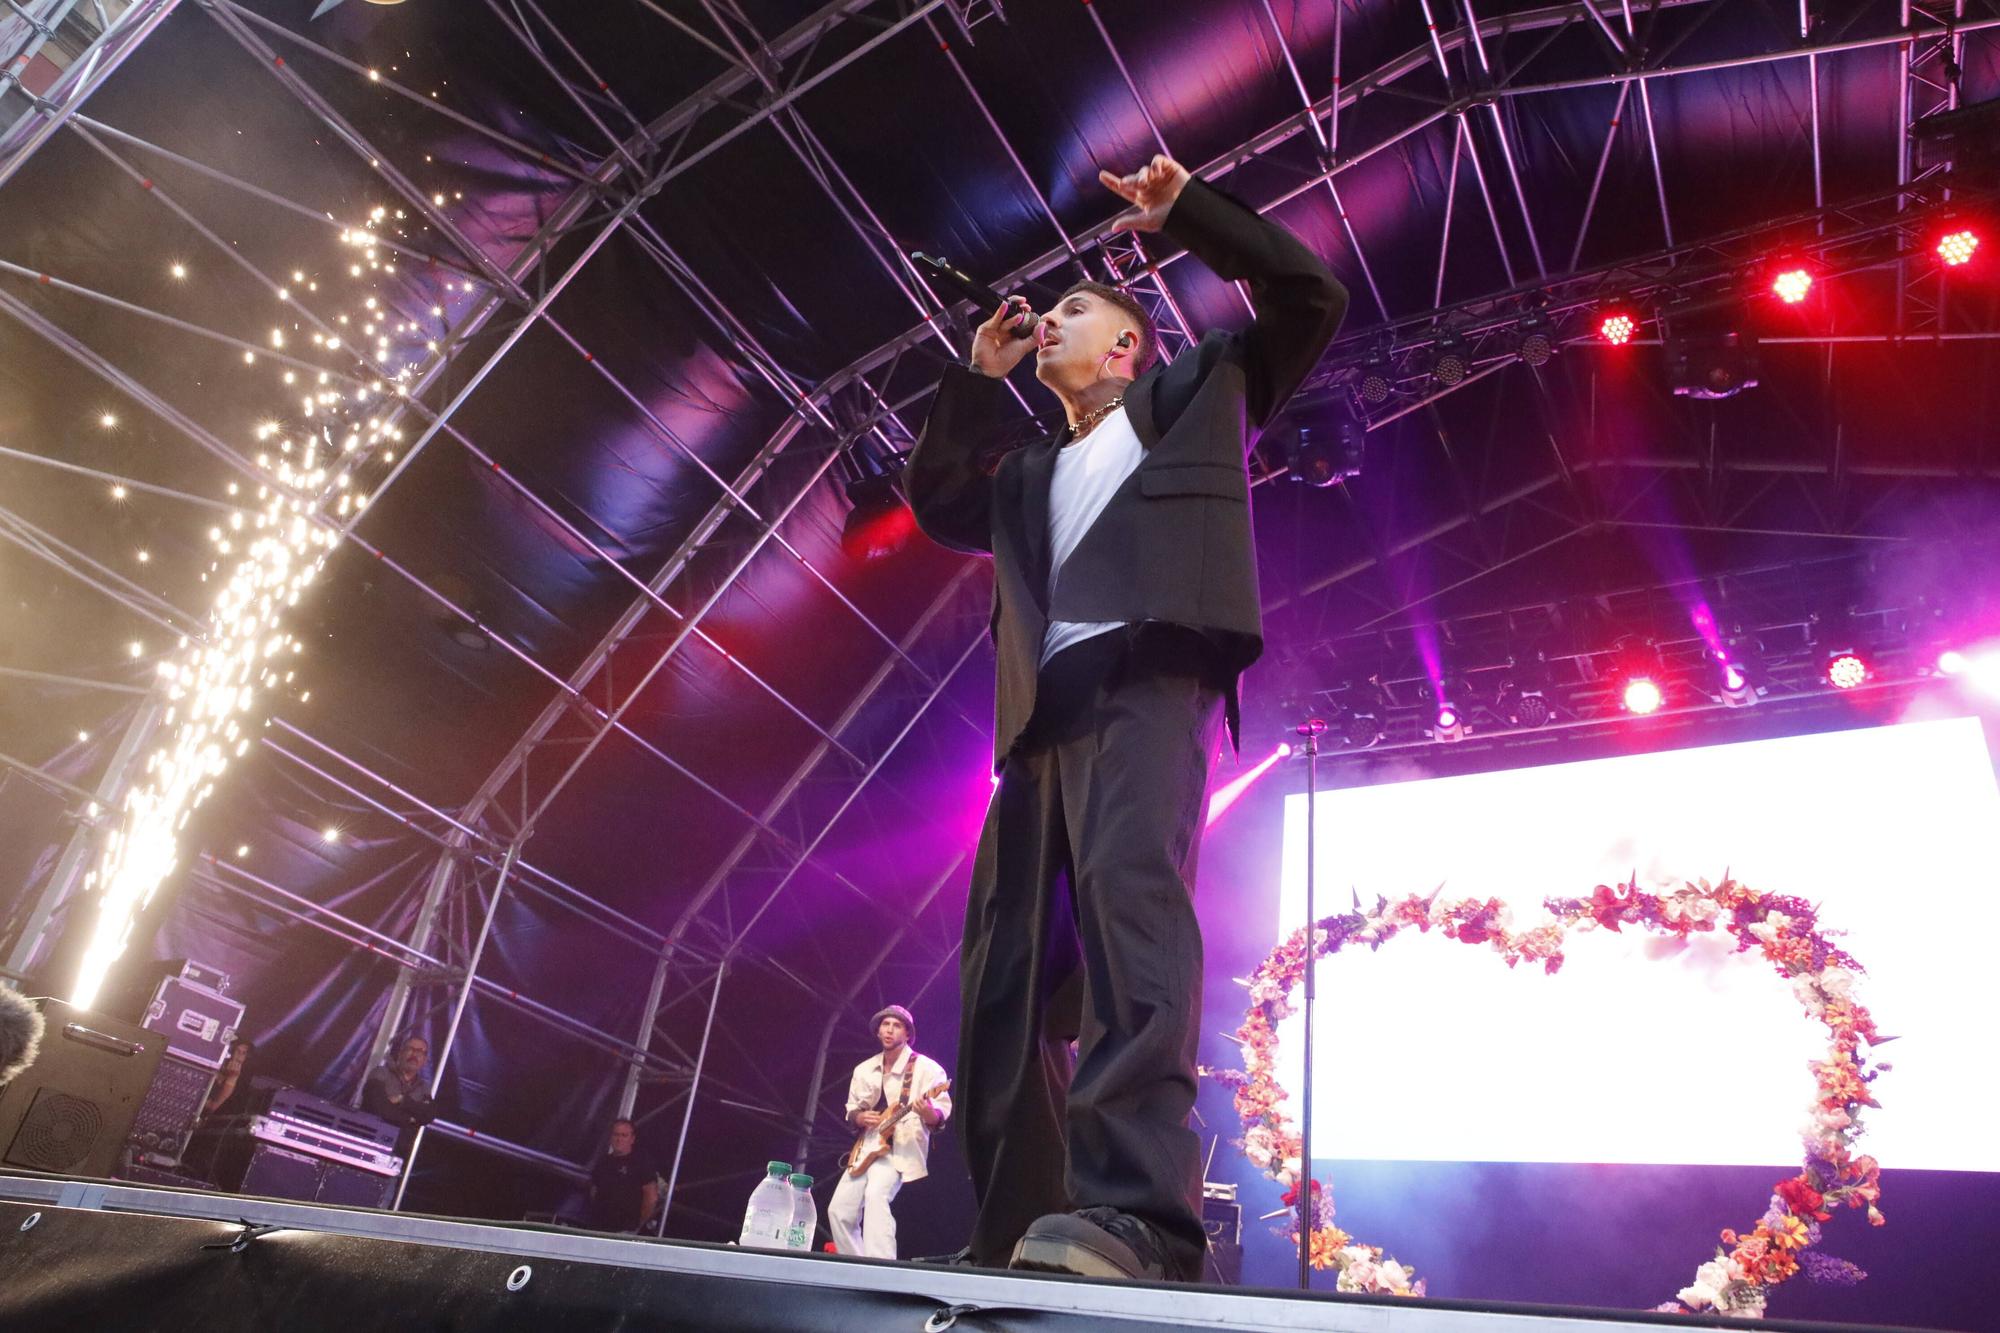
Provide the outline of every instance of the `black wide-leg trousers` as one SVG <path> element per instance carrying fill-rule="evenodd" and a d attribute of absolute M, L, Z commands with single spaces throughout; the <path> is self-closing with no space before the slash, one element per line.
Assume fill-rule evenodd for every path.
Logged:
<path fill-rule="evenodd" d="M 1195 1100 L 1203 951 L 1191 893 L 1224 688 L 1201 636 L 1172 626 L 1149 625 L 1097 635 L 1058 654 L 1041 672 L 1034 722 L 1006 759 L 977 850 L 962 951 L 960 1047 L 954 1094 L 979 1211 L 971 1241 L 975 1262 L 1004 1266 L 1028 1225 L 1040 1215 L 1106 1204 L 1152 1223 L 1167 1245 L 1171 1276 L 1198 1279 L 1206 1243 L 1200 1218 L 1200 1142 L 1187 1122 Z"/>

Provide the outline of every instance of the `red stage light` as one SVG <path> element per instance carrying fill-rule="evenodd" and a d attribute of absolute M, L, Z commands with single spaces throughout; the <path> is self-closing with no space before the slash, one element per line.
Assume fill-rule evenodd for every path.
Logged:
<path fill-rule="evenodd" d="M 1829 683 L 1838 689 L 1853 689 L 1865 683 L 1869 674 L 1868 664 L 1860 655 L 1851 651 L 1841 651 L 1830 655 L 1827 661 L 1826 676 Z"/>
<path fill-rule="evenodd" d="M 1623 345 L 1629 342 L 1638 329 L 1638 322 L 1631 314 L 1621 311 L 1616 311 L 1604 315 L 1600 323 L 1600 332 L 1606 342 L 1615 345 Z"/>
<path fill-rule="evenodd" d="M 1772 286 L 1774 292 L 1784 304 L 1795 305 L 1806 299 L 1812 288 L 1814 280 L 1811 273 L 1803 267 L 1789 267 L 1776 274 Z"/>
<path fill-rule="evenodd" d="M 1624 687 L 1622 697 L 1624 706 L 1628 712 L 1638 715 L 1646 715 L 1658 711 L 1664 703 L 1663 692 L 1657 682 L 1644 674 L 1629 678 Z"/>
<path fill-rule="evenodd" d="M 1960 227 L 1947 232 L 1939 238 L 1935 248 L 1937 254 L 1945 267 L 1960 267 L 1970 262 L 1981 242 L 1978 233 L 1969 228 Z"/>

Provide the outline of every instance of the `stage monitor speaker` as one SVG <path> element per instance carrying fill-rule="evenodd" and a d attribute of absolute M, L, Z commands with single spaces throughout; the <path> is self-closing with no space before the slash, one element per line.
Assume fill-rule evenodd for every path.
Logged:
<path fill-rule="evenodd" d="M 329 1205 L 374 1208 L 386 1208 L 397 1179 L 336 1162 L 326 1162 L 316 1198 L 318 1202 Z"/>
<path fill-rule="evenodd" d="M 47 1027 L 36 1062 L 0 1091 L 0 1164 L 56 1174 L 110 1178 L 116 1166 L 135 1115 L 157 1071 L 165 1039 L 130 1023 L 84 1011 L 56 999 L 37 999 Z"/>
<path fill-rule="evenodd" d="M 319 1159 L 265 1143 L 251 1143 L 244 1159 L 240 1183 L 235 1185 L 236 1192 L 248 1195 L 312 1202 L 318 1197 L 322 1164 Z"/>

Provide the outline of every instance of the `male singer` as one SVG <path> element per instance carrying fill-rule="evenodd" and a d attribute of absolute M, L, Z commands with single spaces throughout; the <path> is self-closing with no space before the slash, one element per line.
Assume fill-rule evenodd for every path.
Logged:
<path fill-rule="evenodd" d="M 1195 1100 L 1202 947 L 1191 895 L 1217 722 L 1237 728 L 1236 679 L 1262 649 L 1245 458 L 1254 433 L 1274 416 L 1335 335 L 1347 293 L 1306 246 L 1162 156 L 1137 173 L 1100 179 L 1131 205 L 1116 226 L 1167 235 L 1225 280 L 1246 282 L 1256 317 L 1244 332 L 1212 332 L 1170 365 L 1156 366 L 1156 334 L 1142 306 L 1115 288 L 1080 282 L 1034 322 L 1032 338 L 1013 337 L 1009 327 L 1033 313 L 1016 297 L 977 330 L 968 365 L 947 370 L 905 478 L 917 524 L 941 544 L 994 557 L 997 708 L 994 754 L 1000 780 L 977 848 L 961 960 L 962 1015 L 956 1084 L 979 1215 L 961 1262 L 1112 1277 L 1198 1281 L 1204 1252 L 1198 1140 L 1186 1122 Z M 1032 352 L 1036 378 L 1062 401 L 1067 428 L 1003 459 L 990 477 L 975 464 L 980 432 L 1008 415 L 1003 378 Z"/>

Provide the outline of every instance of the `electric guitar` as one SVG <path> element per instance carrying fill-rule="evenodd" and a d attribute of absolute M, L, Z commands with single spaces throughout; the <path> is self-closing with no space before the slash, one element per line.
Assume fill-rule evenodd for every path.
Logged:
<path fill-rule="evenodd" d="M 857 1139 L 854 1146 L 841 1163 L 852 1177 L 863 1177 L 872 1165 L 890 1152 L 895 1124 L 906 1113 L 912 1111 L 917 1103 L 898 1103 L 888 1109 L 883 1118 L 876 1126 L 863 1132 Z M 938 1094 L 950 1091 L 950 1083 L 947 1079 L 932 1088 L 917 1102 L 927 1102 Z M 872 1152 L 866 1150 L 871 1137 L 876 1138 L 879 1143 Z"/>

